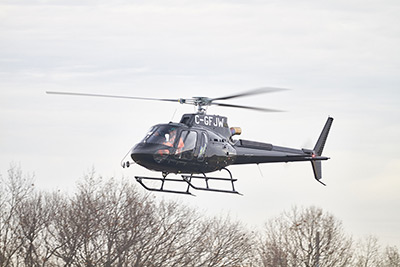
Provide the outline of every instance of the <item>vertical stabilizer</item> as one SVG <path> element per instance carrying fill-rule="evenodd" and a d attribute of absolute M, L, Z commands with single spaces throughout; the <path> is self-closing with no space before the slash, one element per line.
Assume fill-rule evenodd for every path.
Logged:
<path fill-rule="evenodd" d="M 323 150 L 330 130 L 333 120 L 333 118 L 329 116 L 322 131 L 314 148 L 314 155 L 313 157 L 317 156 L 317 157 L 322 155 Z M 312 167 L 314 174 L 315 179 L 322 184 L 325 185 L 325 183 L 321 182 L 322 176 L 322 167 L 321 160 L 316 159 L 314 160 L 315 159 L 311 160 Z"/>
<path fill-rule="evenodd" d="M 314 151 L 315 155 L 320 156 L 321 156 L 327 139 L 333 120 L 333 118 L 329 116 L 324 127 L 316 144 L 314 148 Z"/>
<path fill-rule="evenodd" d="M 322 165 L 320 160 L 315 160 L 311 161 L 311 162 L 314 174 L 315 179 L 319 182 L 324 185 L 326 185 L 325 183 L 321 182 L 322 176 Z"/>

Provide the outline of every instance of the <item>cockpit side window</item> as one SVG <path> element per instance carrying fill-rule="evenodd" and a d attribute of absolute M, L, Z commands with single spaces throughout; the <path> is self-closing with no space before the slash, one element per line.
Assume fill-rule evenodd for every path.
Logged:
<path fill-rule="evenodd" d="M 197 136 L 197 132 L 193 131 L 182 131 L 182 132 L 178 141 L 177 142 L 177 146 L 176 155 L 178 158 L 187 159 L 189 160 L 193 158 L 193 156 L 196 146 Z"/>

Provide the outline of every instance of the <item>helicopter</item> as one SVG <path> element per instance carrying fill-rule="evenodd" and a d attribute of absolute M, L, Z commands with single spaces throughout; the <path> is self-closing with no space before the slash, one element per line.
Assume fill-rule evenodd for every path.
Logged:
<path fill-rule="evenodd" d="M 240 194 L 235 188 L 236 179 L 227 167 L 231 165 L 258 164 L 262 163 L 310 161 L 315 179 L 324 186 L 322 180 L 321 162 L 330 159 L 322 154 L 333 120 L 332 116 L 328 118 L 313 149 L 298 149 L 273 145 L 269 143 L 234 138 L 242 132 L 240 127 L 228 127 L 228 117 L 217 115 L 207 115 L 208 106 L 218 106 L 268 112 L 280 112 L 280 110 L 223 103 L 221 101 L 248 96 L 287 90 L 283 88 L 269 87 L 263 87 L 240 93 L 217 98 L 199 97 L 172 99 L 81 93 L 45 91 L 47 94 L 81 96 L 116 98 L 172 102 L 193 105 L 198 109 L 195 113 L 183 114 L 179 122 L 162 123 L 152 126 L 144 138 L 130 149 L 128 153 L 121 162 L 122 168 L 128 168 L 135 163 L 149 170 L 161 173 L 161 177 L 135 176 L 136 181 L 144 188 L 149 191 L 194 195 L 191 191 L 196 190 Z M 180 189 L 170 188 L 170 184 L 183 184 Z M 222 176 L 209 174 L 224 170 L 226 174 Z M 169 177 L 173 175 L 178 177 Z"/>

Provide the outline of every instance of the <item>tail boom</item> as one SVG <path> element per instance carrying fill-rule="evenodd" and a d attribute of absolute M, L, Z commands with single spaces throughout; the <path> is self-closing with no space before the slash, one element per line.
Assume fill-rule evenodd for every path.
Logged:
<path fill-rule="evenodd" d="M 320 181 L 322 178 L 322 174 L 321 161 L 330 159 L 329 157 L 321 156 L 334 118 L 328 117 L 324 127 L 315 145 L 314 149 L 298 149 L 276 146 L 271 144 L 239 139 L 235 142 L 234 146 L 236 153 L 233 164 L 258 164 L 262 163 L 285 162 L 310 161 L 313 169 L 315 179 L 322 184 L 326 185 Z"/>

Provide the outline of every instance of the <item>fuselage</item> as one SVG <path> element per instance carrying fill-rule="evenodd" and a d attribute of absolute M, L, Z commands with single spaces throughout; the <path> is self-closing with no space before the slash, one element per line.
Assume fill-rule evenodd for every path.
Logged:
<path fill-rule="evenodd" d="M 206 173 L 216 171 L 234 163 L 236 156 L 236 150 L 231 142 L 218 134 L 203 128 L 194 126 L 190 127 L 180 123 L 171 123 L 167 124 L 161 124 L 153 126 L 146 137 L 132 149 L 131 154 L 132 159 L 138 164 L 155 171 L 159 171 L 171 173 Z"/>
<path fill-rule="evenodd" d="M 216 123 L 210 127 L 205 127 L 204 122 L 204 118 L 192 116 L 192 123 L 177 123 L 159 124 L 152 127 L 144 139 L 133 148 L 131 152 L 131 158 L 138 164 L 150 170 L 159 171 L 169 173 L 206 173 L 220 170 L 232 164 L 254 164 L 272 162 L 307 161 L 313 160 L 315 156 L 311 150 L 301 149 L 297 149 L 275 146 L 271 144 L 244 140 L 233 140 L 226 122 L 220 124 Z M 222 120 L 208 117 L 207 125 L 212 121 Z M 323 160 L 328 158 L 319 157 L 318 159 Z M 181 121 L 185 121 L 183 116 Z"/>

